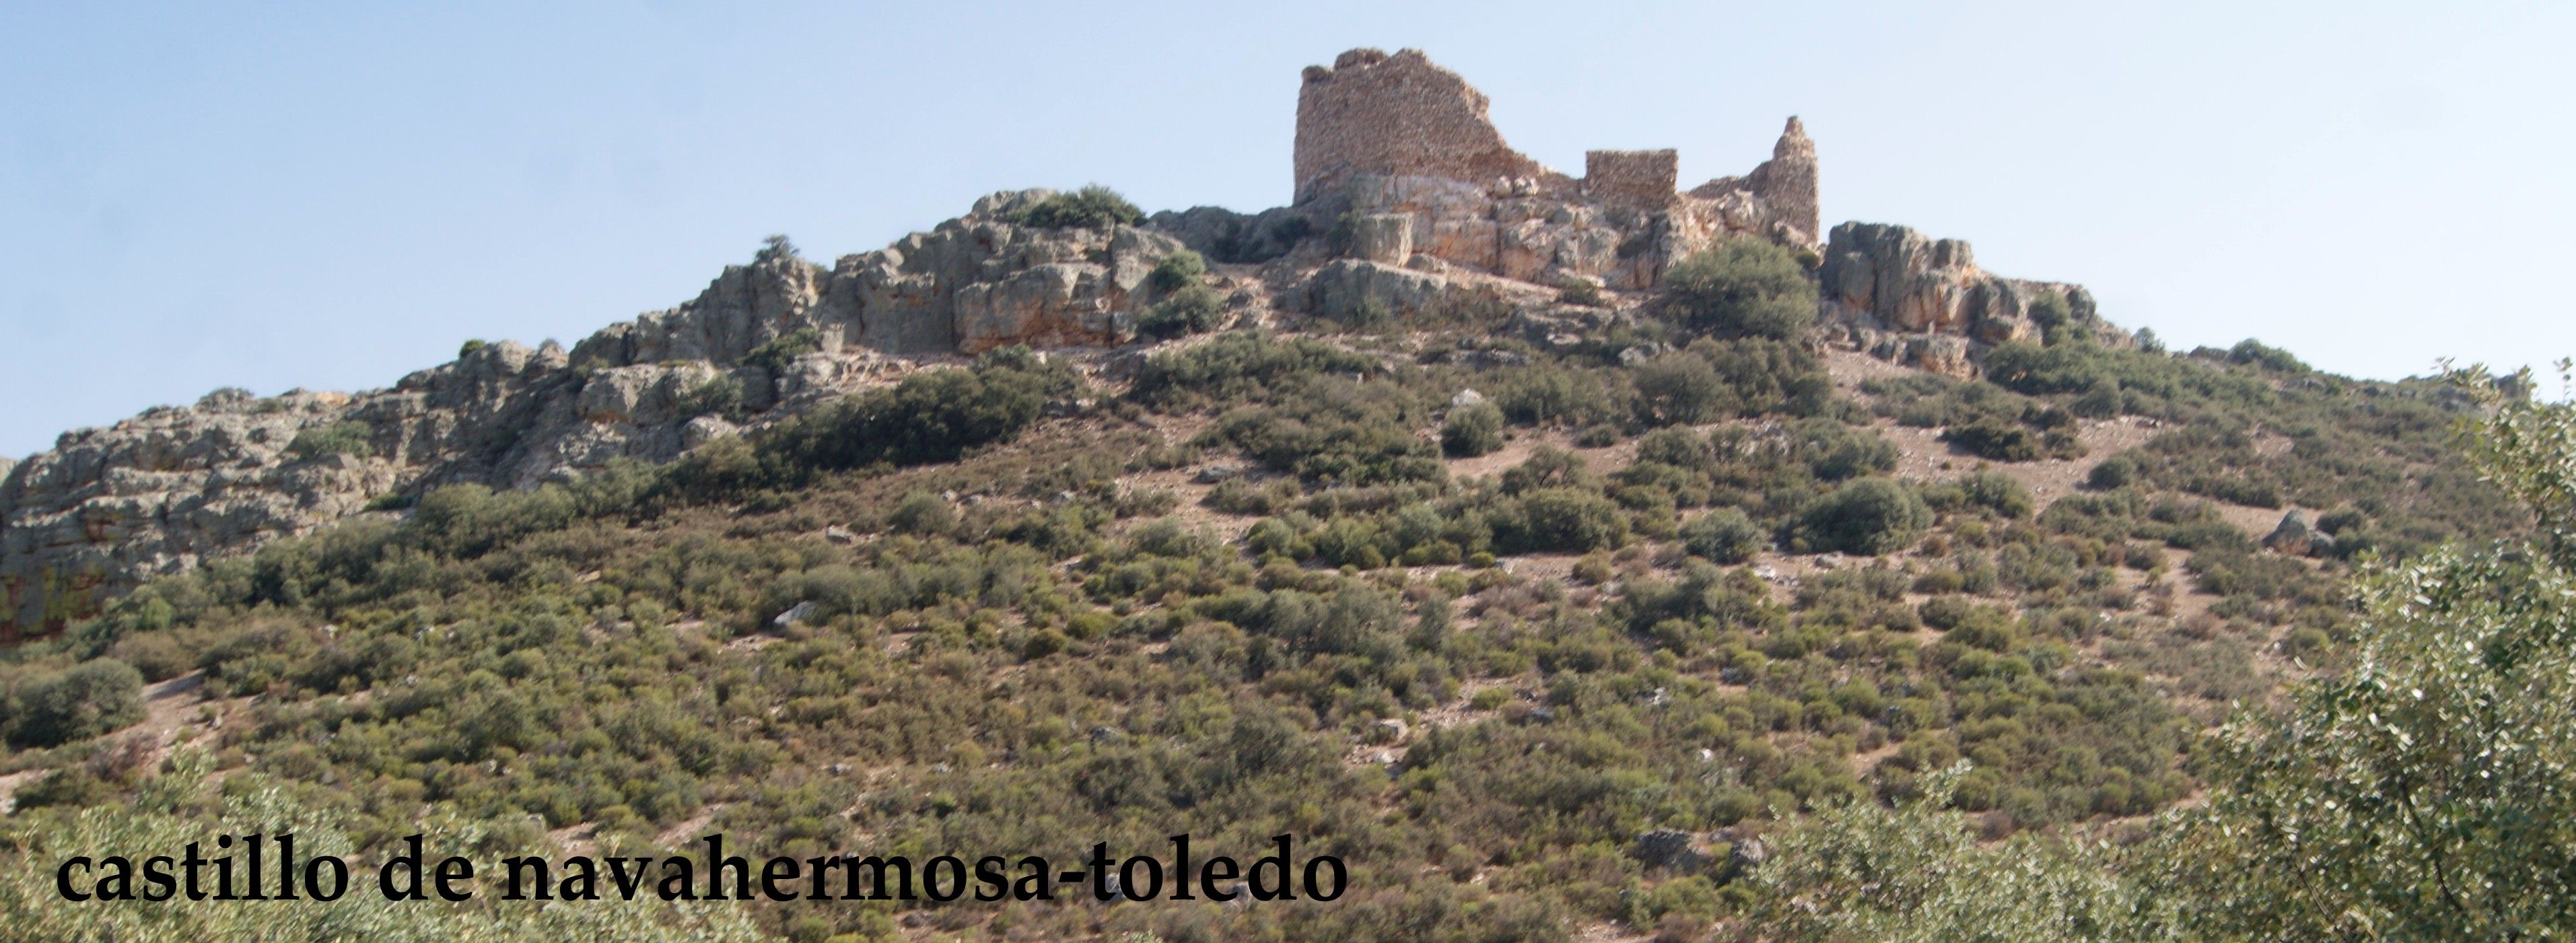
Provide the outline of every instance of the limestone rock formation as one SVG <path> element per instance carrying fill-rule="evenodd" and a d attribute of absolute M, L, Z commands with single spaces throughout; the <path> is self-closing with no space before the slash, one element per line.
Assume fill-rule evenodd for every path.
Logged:
<path fill-rule="evenodd" d="M 348 398 L 337 394 L 294 393 L 266 400 L 218 393 L 191 408 L 159 407 L 111 428 L 65 432 L 53 449 L 16 464 L 0 483 L 0 511 L 6 514 L 0 545 L 0 638 L 15 637 L 17 629 L 77 615 L 89 594 L 126 585 L 139 576 L 182 570 L 208 555 L 231 550 L 258 536 L 291 530 L 303 522 L 345 516 L 394 483 L 393 463 L 379 456 L 342 451 L 298 456 L 289 449 L 301 432 L 325 430 L 348 415 Z M 403 448 L 400 436 L 359 431 L 352 445 L 370 452 Z"/>
<path fill-rule="evenodd" d="M 1309 212 L 1295 207 L 1281 206 L 1255 214 L 1241 213 L 1221 207 L 1201 206 L 1184 211 L 1161 211 L 1148 218 L 1148 228 L 1174 236 L 1212 261 L 1228 263 L 1263 263 L 1290 254 L 1319 230 Z"/>
<path fill-rule="evenodd" d="M 1369 261 L 1344 259 L 1326 265 L 1308 281 L 1308 311 L 1339 321 L 1358 320 L 1371 305 L 1385 316 L 1401 317 L 1419 314 L 1431 309 L 1447 292 L 1450 282 L 1444 277 Z"/>
<path fill-rule="evenodd" d="M 1976 266 L 1969 244 L 1958 239 L 1932 239 L 1909 227 L 1848 221 L 1835 227 L 1823 255 L 1819 289 L 1822 322 L 1845 332 L 1859 348 L 1889 359 L 1957 376 L 1974 376 L 1973 356 L 1994 345 L 2042 338 L 2043 331 L 2056 328 L 2091 331 L 2102 343 L 2125 343 L 2128 336 L 2100 320 L 2090 293 L 2078 285 L 2003 278 Z"/>
<path fill-rule="evenodd" d="M 354 394 L 298 393 L 263 399 L 236 390 L 214 393 L 192 408 L 160 408 L 110 427 L 67 432 L 49 452 L 0 465 L 0 633 L 59 626 L 139 581 L 359 513 L 377 499 L 462 481 L 514 489 L 606 469 L 618 461 L 663 462 L 715 439 L 895 377 L 906 365 L 885 355 L 973 353 L 1018 343 L 1052 347 L 1126 342 L 1141 286 L 1157 261 L 1182 247 L 1171 235 L 1131 227 L 1043 229 L 1008 221 L 1051 191 L 1029 190 L 987 196 L 965 217 L 823 268 L 775 246 L 748 265 L 728 266 L 691 302 L 607 327 L 567 351 L 551 342 L 535 349 L 511 342 L 471 345 L 453 362 L 406 376 L 391 388 Z M 297 436 L 330 432 L 338 445 L 297 451 Z M 747 362 L 765 346 L 806 339 L 804 344 Z M 1371 288 L 1391 299 L 1414 298 L 1404 290 Z"/>
<path fill-rule="evenodd" d="M 1404 214 L 1377 214 L 1356 218 L 1353 230 L 1351 255 L 1358 260 L 1403 266 L 1413 255 L 1412 217 Z"/>

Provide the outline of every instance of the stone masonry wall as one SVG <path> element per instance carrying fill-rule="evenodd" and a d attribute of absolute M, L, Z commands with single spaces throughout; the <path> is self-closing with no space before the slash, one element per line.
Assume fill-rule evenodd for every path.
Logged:
<path fill-rule="evenodd" d="M 1408 49 L 1390 56 L 1376 49 L 1356 49 L 1342 54 L 1332 67 L 1312 66 L 1305 71 L 1298 105 L 1294 166 L 1297 199 L 1362 173 L 1396 176 L 1426 176 L 1481 183 L 1501 178 L 1541 176 L 1548 172 L 1537 162 L 1509 148 L 1487 117 L 1488 99 L 1454 73 L 1430 62 L 1421 51 Z"/>
<path fill-rule="evenodd" d="M 1677 201 L 1678 155 L 1673 149 L 1634 151 L 1596 150 L 1586 153 L 1586 172 L 1581 185 L 1586 196 L 1607 206 L 1648 211 L 1666 209 Z"/>

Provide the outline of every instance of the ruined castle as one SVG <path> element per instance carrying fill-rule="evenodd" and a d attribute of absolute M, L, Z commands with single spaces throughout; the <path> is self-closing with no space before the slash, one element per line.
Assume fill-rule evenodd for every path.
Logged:
<path fill-rule="evenodd" d="M 1419 51 L 1358 49 L 1340 55 L 1333 66 L 1306 68 L 1299 98 L 1294 156 L 1296 205 L 1335 204 L 1361 214 L 1401 214 L 1413 217 L 1410 236 L 1417 251 L 1447 262 L 1524 281 L 1548 282 L 1568 276 L 1596 276 L 1613 288 L 1652 288 L 1663 265 L 1728 235 L 1753 235 L 1812 250 L 1819 242 L 1816 153 L 1797 118 L 1790 118 L 1771 159 L 1744 176 L 1715 179 L 1685 192 L 1678 190 L 1676 151 L 1591 151 L 1580 179 L 1551 169 L 1510 148 L 1487 117 L 1487 97 Z"/>
<path fill-rule="evenodd" d="M 212 394 L 191 407 L 162 407 L 106 428 L 73 430 L 22 463 L 0 458 L 0 641 L 78 621 L 141 581 L 259 546 L 456 482 L 520 489 L 629 462 L 660 462 L 946 359 L 1013 344 L 1062 349 L 1084 368 L 1112 377 L 1138 360 L 1136 317 L 1162 298 L 1148 273 L 1186 245 L 1216 263 L 1230 323 L 1295 327 L 1301 315 L 1339 317 L 1374 307 L 1401 319 L 1472 297 L 1512 308 L 1511 328 L 1536 344 L 1555 344 L 1594 320 L 1631 316 L 1673 263 L 1723 238 L 1761 238 L 1800 250 L 1820 279 L 1822 342 L 1843 344 L 1947 374 L 1970 375 L 1983 347 L 2032 336 L 2034 302 L 2054 293 L 2075 318 L 2099 324 L 2081 287 L 2000 278 L 1977 268 L 1966 245 L 1893 226 L 1853 223 L 1821 228 L 1816 148 L 1792 117 L 1769 158 L 1746 174 L 1679 189 L 1674 150 L 1590 152 L 1580 178 L 1550 169 L 1511 148 L 1487 118 L 1487 98 L 1420 52 L 1356 49 L 1303 73 L 1297 112 L 1292 202 L 1254 215 L 1203 206 L 1105 230 L 1023 226 L 1021 213 L 1050 191 L 997 192 L 931 230 L 823 265 L 778 251 L 726 269 L 693 301 L 611 325 L 574 345 L 470 344 L 456 359 L 364 393 Z M 1562 304 L 1559 291 L 1578 281 L 1618 294 L 1610 310 Z M 301 434 L 328 430 L 365 446 L 312 455 L 292 447 Z M 704 390 L 731 390 L 720 409 Z"/>

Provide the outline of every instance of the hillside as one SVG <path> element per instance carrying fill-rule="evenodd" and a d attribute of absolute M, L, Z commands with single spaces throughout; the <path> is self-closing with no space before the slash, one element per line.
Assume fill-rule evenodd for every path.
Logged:
<path fill-rule="evenodd" d="M 1483 96 L 1414 52 L 1356 51 L 1305 75 L 1295 204 L 1251 215 L 1208 207 L 1146 216 L 1108 190 L 1003 192 L 929 232 L 821 266 L 778 239 L 685 305 L 612 326 L 570 348 L 482 342 L 383 391 L 257 398 L 234 390 L 65 440 L 0 475 L 0 574 L 11 604 L 0 849 L 15 871 L 112 826 L 196 833 L 289 806 L 366 859 L 430 821 L 487 849 L 676 850 L 713 830 L 772 854 L 980 849 L 1077 861 L 1093 842 L 1146 850 L 1185 830 L 1205 845 L 1255 849 L 1282 832 L 1349 861 L 1351 894 L 1335 902 L 974 905 L 884 901 L 744 905 L 697 929 L 790 937 L 1069 939 L 1148 930 L 1163 939 L 1689 939 L 1757 912 L 1769 837 L 1823 809 L 1935 797 L 1992 842 L 2023 834 L 2139 838 L 2156 814 L 2204 801 L 2208 730 L 2352 655 L 2356 562 L 2531 534 L 2531 515 L 2457 457 L 2455 424 L 2483 413 L 2458 386 L 2337 378 L 2260 343 L 2174 353 L 2114 325 L 2081 287 L 1987 273 L 1962 241 L 1815 217 L 1816 150 L 1795 120 L 1756 170 L 1679 190 L 1671 152 L 1596 152 L 1579 179 L 1518 156 L 1483 119 Z M 551 917 L 494 907 L 495 926 L 560 934 Z"/>

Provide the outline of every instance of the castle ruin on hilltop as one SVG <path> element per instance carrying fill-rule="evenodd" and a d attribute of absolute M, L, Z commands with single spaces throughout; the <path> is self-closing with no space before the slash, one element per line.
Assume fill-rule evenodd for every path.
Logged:
<path fill-rule="evenodd" d="M 1815 150 L 1798 119 L 1791 117 L 1770 159 L 1745 176 L 1720 178 L 1683 192 L 1678 187 L 1675 150 L 1590 151 L 1582 178 L 1569 177 L 1511 149 L 1487 118 L 1488 98 L 1417 50 L 1354 49 L 1339 56 L 1332 67 L 1307 67 L 1299 95 L 1294 156 L 1296 206 L 1344 201 L 1353 213 L 1411 215 L 1416 251 L 1462 266 L 1523 280 L 1592 276 L 1615 288 L 1642 289 L 1654 286 L 1664 264 L 1727 235 L 1753 235 L 1811 250 L 1820 245 Z"/>
<path fill-rule="evenodd" d="M 1647 309 L 1669 266 L 1724 238 L 1760 238 L 1796 249 L 1819 281 L 1819 344 L 1837 344 L 1950 375 L 1974 376 L 1981 351 L 2077 320 L 2117 343 L 2081 287 L 1999 278 L 1977 267 L 1966 244 L 1891 225 L 1820 223 L 1816 148 L 1792 117 L 1768 160 L 1747 173 L 1680 190 L 1674 150 L 1591 151 L 1578 179 L 1514 152 L 1488 119 L 1486 97 L 1420 52 L 1356 49 L 1304 72 L 1298 100 L 1292 203 L 1251 215 L 1211 206 L 1156 214 L 1143 225 L 1045 226 L 1029 220 L 1052 190 L 1005 191 L 980 198 L 964 216 L 824 266 L 785 249 L 725 268 L 696 299 L 608 326 L 573 345 L 476 344 L 383 390 L 260 397 L 225 389 L 189 407 L 161 407 L 108 427 L 67 431 L 51 450 L 0 467 L 0 645 L 97 615 L 100 605 L 155 575 L 177 573 L 455 482 L 519 489 L 635 462 L 654 463 L 818 407 L 940 359 L 1012 346 L 1104 350 L 1139 340 L 1139 320 L 1173 292 L 1149 275 L 1185 246 L 1215 262 L 1224 297 L 1213 323 L 1296 327 L 1298 312 L 1339 320 L 1381 312 L 1395 321 L 1469 308 L 1508 315 L 1487 322 L 1517 342 L 1546 347 L 1575 342 Z M 1626 294 L 1599 305 L 1566 303 L 1563 290 L 1579 283 Z M 312 454 L 294 445 L 324 431 L 356 443 Z M 1105 373 L 1141 360 L 1132 350 L 1084 358 Z"/>

